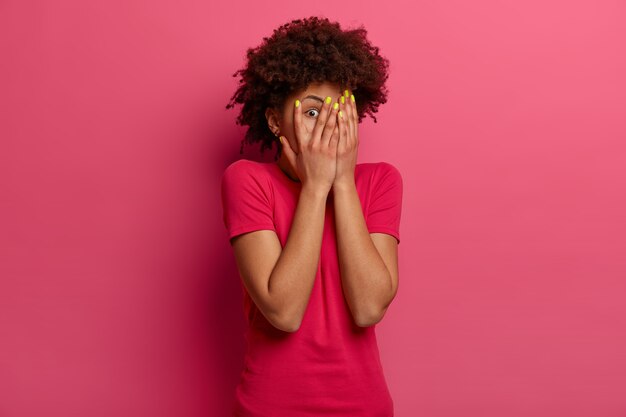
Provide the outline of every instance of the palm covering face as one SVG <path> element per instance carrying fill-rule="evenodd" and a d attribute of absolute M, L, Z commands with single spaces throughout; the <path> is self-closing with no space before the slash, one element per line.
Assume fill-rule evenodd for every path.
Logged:
<path fill-rule="evenodd" d="M 358 142 L 356 137 L 357 113 L 353 95 L 351 101 L 346 99 L 349 90 L 345 90 L 345 96 L 333 104 L 332 99 L 329 95 L 321 106 L 321 110 L 312 127 L 307 126 L 302 120 L 303 116 L 302 107 L 300 101 L 295 99 L 293 117 L 294 135 L 297 148 L 299 152 L 294 151 L 289 141 L 282 137 L 283 151 L 289 163 L 298 176 L 303 185 L 309 185 L 327 192 L 338 181 L 353 180 Z"/>

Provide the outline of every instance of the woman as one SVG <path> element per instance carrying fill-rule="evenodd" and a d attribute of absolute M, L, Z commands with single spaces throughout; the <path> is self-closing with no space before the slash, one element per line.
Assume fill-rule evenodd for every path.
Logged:
<path fill-rule="evenodd" d="M 230 164 L 223 174 L 221 191 L 224 219 L 244 289 L 244 306 L 248 322 L 245 364 L 236 393 L 234 415 L 249 417 L 282 416 L 352 416 L 393 417 L 393 405 L 379 357 L 375 330 L 399 288 L 397 252 L 402 196 L 402 179 L 398 170 L 388 162 L 357 163 L 358 124 L 366 112 L 373 116 L 379 105 L 386 102 L 388 63 L 366 39 L 366 29 L 344 30 L 326 18 L 310 17 L 282 25 L 257 48 L 248 50 L 246 67 L 233 75 L 242 74 L 241 84 L 227 107 L 243 104 L 237 123 L 249 126 L 244 142 L 261 142 L 261 150 L 277 145 L 276 163 L 263 163 L 242 159 Z"/>

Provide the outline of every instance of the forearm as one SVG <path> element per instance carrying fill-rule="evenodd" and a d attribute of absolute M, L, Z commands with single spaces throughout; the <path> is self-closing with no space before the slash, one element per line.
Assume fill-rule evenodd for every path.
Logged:
<path fill-rule="evenodd" d="M 327 194 L 311 187 L 304 186 L 301 190 L 290 231 L 287 240 L 268 282 L 268 291 L 270 295 L 280 307 L 282 319 L 292 329 L 298 328 L 306 310 L 314 283 L 318 267 L 323 233 Z"/>
<path fill-rule="evenodd" d="M 349 181 L 344 184 L 336 184 L 333 189 L 337 243 L 342 285 L 346 299 L 356 323 L 361 326 L 368 326 L 378 321 L 384 308 L 388 303 L 392 293 L 392 286 L 391 275 L 370 236 L 363 214 L 361 205 L 354 181 Z"/>

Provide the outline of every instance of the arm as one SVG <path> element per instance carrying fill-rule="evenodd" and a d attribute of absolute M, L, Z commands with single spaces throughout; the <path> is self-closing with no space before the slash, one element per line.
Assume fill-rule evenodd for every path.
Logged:
<path fill-rule="evenodd" d="M 378 165 L 388 173 L 377 184 L 369 206 L 368 225 L 365 221 L 355 182 L 355 173 L 359 139 L 358 130 L 359 120 L 355 97 L 347 88 L 341 99 L 341 108 L 345 113 L 345 117 L 340 113 L 339 123 L 340 137 L 337 160 L 337 172 L 333 185 L 333 190 L 338 251 L 342 284 L 345 296 L 356 324 L 362 327 L 374 325 L 380 321 L 396 294 L 398 285 L 397 250 L 402 188 L 399 172 L 389 163 Z"/>
<path fill-rule="evenodd" d="M 243 281 L 251 297 L 266 318 L 277 328 L 291 332 L 298 330 L 307 307 L 319 265 L 327 198 L 335 175 L 338 134 L 336 123 L 338 103 L 331 108 L 332 97 L 327 97 L 317 119 L 303 120 L 303 111 L 298 98 L 294 103 L 294 137 L 299 153 L 295 153 L 288 139 L 281 135 L 282 152 L 302 183 L 299 198 L 285 247 L 281 249 L 281 245 L 275 232 L 261 229 L 273 229 L 273 208 L 268 195 L 254 173 L 244 173 L 240 181 L 231 179 L 232 175 L 225 175 L 222 188 L 225 211 L 225 221 L 231 237 L 248 232 L 232 242 Z M 230 169 L 226 174 L 237 174 Z"/>
<path fill-rule="evenodd" d="M 241 277 L 249 294 L 257 306 L 272 325 L 283 331 L 292 332 L 298 330 L 308 304 L 318 267 L 323 231 L 327 194 L 311 187 L 303 186 L 285 247 L 281 249 L 278 237 L 274 231 L 262 230 L 243 234 L 233 238 L 232 243 Z"/>
<path fill-rule="evenodd" d="M 354 181 L 334 185 L 333 191 L 338 251 L 342 284 L 347 302 L 350 308 L 356 324 L 362 327 L 370 326 L 379 322 L 397 293 L 398 283 L 397 250 L 397 241 L 393 236 L 382 233 L 369 233 L 362 211 L 361 205 Z"/>

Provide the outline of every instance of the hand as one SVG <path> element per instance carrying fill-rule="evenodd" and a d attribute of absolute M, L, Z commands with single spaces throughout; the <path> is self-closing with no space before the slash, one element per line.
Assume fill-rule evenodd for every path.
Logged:
<path fill-rule="evenodd" d="M 332 98 L 327 97 L 317 118 L 313 129 L 309 130 L 302 120 L 302 104 L 294 108 L 294 130 L 296 142 L 300 151 L 297 155 L 290 146 L 288 140 L 283 140 L 283 151 L 299 177 L 303 187 L 312 187 L 328 194 L 334 182 L 337 165 L 337 148 L 339 140 L 339 129 L 337 123 L 337 117 L 339 106 L 331 106 Z"/>
<path fill-rule="evenodd" d="M 357 157 L 359 141 L 358 134 L 358 114 L 354 97 L 349 90 L 345 90 L 344 94 L 341 98 L 339 106 L 343 117 L 338 116 L 339 134 L 339 141 L 337 151 L 337 164 L 336 173 L 333 185 L 354 185 L 355 181 L 354 175 Z"/>

